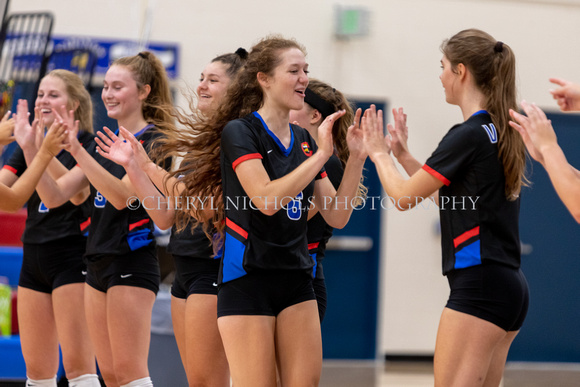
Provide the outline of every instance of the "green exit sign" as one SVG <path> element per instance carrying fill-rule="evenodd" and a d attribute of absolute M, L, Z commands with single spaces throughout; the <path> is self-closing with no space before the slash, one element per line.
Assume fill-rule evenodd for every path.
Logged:
<path fill-rule="evenodd" d="M 369 13 L 368 9 L 361 7 L 349 7 L 337 6 L 335 9 L 336 20 L 335 27 L 335 35 L 340 38 L 359 37 L 368 35 L 369 29 Z"/>

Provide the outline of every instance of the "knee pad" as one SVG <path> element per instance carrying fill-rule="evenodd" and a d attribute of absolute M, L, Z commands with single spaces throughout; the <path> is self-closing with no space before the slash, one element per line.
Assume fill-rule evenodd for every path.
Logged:
<path fill-rule="evenodd" d="M 121 387 L 153 387 L 153 384 L 150 378 L 151 377 L 146 377 L 136 380 L 135 380 L 127 384 L 120 386 Z"/>
<path fill-rule="evenodd" d="M 56 375 L 55 377 L 48 379 L 36 380 L 28 378 L 27 378 L 26 382 L 25 387 L 57 387 Z"/>
<path fill-rule="evenodd" d="M 78 377 L 69 380 L 68 383 L 69 387 L 100 387 L 101 385 L 99 381 L 98 376 L 95 374 L 85 374 Z"/>

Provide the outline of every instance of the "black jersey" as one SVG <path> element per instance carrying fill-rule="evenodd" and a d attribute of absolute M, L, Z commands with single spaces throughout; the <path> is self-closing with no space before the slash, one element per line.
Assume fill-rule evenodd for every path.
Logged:
<path fill-rule="evenodd" d="M 206 235 L 201 225 L 198 225 L 192 232 L 192 223 L 189 223 L 183 231 L 177 233 L 176 226 L 172 227 L 169 244 L 167 246 L 167 251 L 172 254 L 175 255 L 191 257 L 213 259 L 213 251 L 212 242 Z"/>
<path fill-rule="evenodd" d="M 42 202 L 36 190 L 27 202 L 27 217 L 24 231 L 21 239 L 23 243 L 39 244 L 60 239 L 65 237 L 76 236 L 81 237 L 90 222 L 88 218 L 90 211 L 88 200 L 79 206 L 75 205 L 69 201 L 58 207 L 49 210 Z M 17 147 L 4 167 L 20 177 L 26 171 L 27 166 L 23 152 L 21 148 Z M 69 170 L 77 164 L 74 158 L 67 152 L 63 150 L 57 155 L 57 159 Z M 93 144 L 94 135 L 87 132 L 81 131 L 78 136 L 79 142 L 87 149 Z"/>
<path fill-rule="evenodd" d="M 91 223 L 87 245 L 87 250 L 85 255 L 89 260 L 93 261 L 104 255 L 122 255 L 145 246 L 154 246 L 153 230 L 155 226 L 143 206 L 132 208 L 127 207 L 118 211 L 92 184 L 90 198 L 92 209 Z M 122 179 L 126 173 L 125 168 L 103 157 L 96 152 L 96 142 L 88 151 L 102 167 L 118 179 Z M 140 141 L 149 153 L 152 142 L 161 134 L 151 125 L 149 125 L 140 132 L 136 134 L 136 138 Z"/>
<path fill-rule="evenodd" d="M 476 113 L 463 123 L 452 127 L 422 168 L 444 183 L 439 193 L 442 240 L 443 274 L 446 274 L 452 270 L 478 265 L 485 261 L 494 261 L 516 268 L 520 267 L 519 214 L 519 198 L 514 201 L 507 201 L 505 194 L 505 178 L 502 164 L 498 152 L 498 133 L 487 112 L 481 111 Z"/>
<path fill-rule="evenodd" d="M 326 244 L 332 235 L 333 233 L 333 228 L 327 224 L 319 211 L 307 223 L 307 236 L 309 252 L 314 258 L 317 264 L 316 268 L 319 268 L 325 256 Z M 324 166 L 326 172 L 335 189 L 338 189 L 342 179 L 344 172 L 342 165 L 338 157 L 333 154 Z M 323 271 L 315 269 L 315 278 L 324 278 Z"/>
<path fill-rule="evenodd" d="M 308 203 L 314 191 L 314 181 L 310 182 L 291 202 L 271 216 L 266 215 L 254 208 L 236 176 L 235 169 L 239 163 L 251 159 L 261 159 L 264 167 L 270 179 L 274 180 L 285 176 L 301 164 L 316 151 L 316 145 L 306 129 L 290 124 L 292 139 L 287 150 L 279 140 L 267 127 L 260 116 L 256 112 L 243 118 L 229 122 L 224 129 L 221 140 L 221 167 L 226 223 L 224 248 L 220 280 L 223 283 L 245 275 L 248 270 L 257 269 L 279 270 L 292 269 L 311 269 L 315 263 L 308 253 L 306 231 Z M 326 174 L 323 168 L 318 176 L 322 178 Z M 273 200 L 269 205 L 274 206 Z"/>

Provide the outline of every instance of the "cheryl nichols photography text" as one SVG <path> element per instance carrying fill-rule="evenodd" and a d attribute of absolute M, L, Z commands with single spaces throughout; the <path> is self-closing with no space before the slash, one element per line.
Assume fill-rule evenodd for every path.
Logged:
<path fill-rule="evenodd" d="M 275 197 L 263 197 L 250 198 L 245 196 L 235 197 L 226 197 L 224 201 L 225 209 L 241 210 L 282 209 L 289 211 L 304 211 L 308 208 L 313 209 L 322 207 L 323 210 L 332 208 L 339 209 L 347 209 L 351 207 L 355 210 L 369 209 L 374 210 L 389 210 L 393 209 L 406 210 L 413 207 L 427 209 L 439 208 L 443 210 L 476 210 L 479 196 L 438 196 L 438 204 L 436 198 L 432 197 L 407 196 L 396 200 L 388 195 L 382 196 L 355 197 L 350 200 L 328 197 L 324 197 L 321 203 L 316 204 L 313 196 L 303 200 L 300 195 L 296 198 L 286 197 L 279 198 Z M 217 210 L 216 202 L 213 197 L 187 197 L 183 196 L 171 197 L 148 196 L 141 200 L 134 195 L 127 200 L 127 208 L 134 210 L 141 207 L 147 210 L 164 209 L 187 210 L 202 210 L 206 209 Z M 255 205 L 256 202 L 263 202 L 262 208 Z"/>

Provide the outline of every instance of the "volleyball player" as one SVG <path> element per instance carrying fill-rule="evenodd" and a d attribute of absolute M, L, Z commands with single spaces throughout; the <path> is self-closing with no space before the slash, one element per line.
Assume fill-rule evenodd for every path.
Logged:
<path fill-rule="evenodd" d="M 124 166 L 137 191 L 139 198 L 147 209 L 155 223 L 162 228 L 172 227 L 172 233 L 167 249 L 173 256 L 176 268 L 175 277 L 172 287 L 172 320 L 175 335 L 190 386 L 206 385 L 217 386 L 229 386 L 230 381 L 227 361 L 217 326 L 217 284 L 220 261 L 213 253 L 212 242 L 205 234 L 201 226 L 193 227 L 193 222 L 189 222 L 181 232 L 174 223 L 177 208 L 165 181 L 169 177 L 167 172 L 153 163 L 144 151 L 139 142 L 134 140 L 124 143 L 113 133 L 109 132 L 111 139 L 105 136 L 99 141 L 103 155 Z M 178 120 L 187 127 L 212 115 L 224 98 L 229 84 L 243 65 L 247 56 L 246 50 L 239 49 L 234 53 L 221 55 L 213 59 L 202 71 L 200 81 L 197 87 L 197 106 L 190 106 L 192 110 L 190 115 L 180 114 Z M 174 146 L 173 139 L 188 137 L 186 129 L 180 130 L 174 129 L 163 133 L 167 136 L 156 149 L 158 154 L 180 156 L 175 151 L 180 146 Z M 183 173 L 187 173 L 187 168 L 183 166 Z M 113 152 L 116 156 L 109 156 L 109 152 Z"/>
<path fill-rule="evenodd" d="M 210 119 L 191 128 L 196 137 L 189 145 L 191 151 L 184 158 L 184 163 L 190 162 L 197 167 L 182 178 L 188 197 L 215 197 L 217 210 L 205 223 L 225 233 L 225 238 L 218 296 L 218 324 L 226 352 L 234 386 L 271 386 L 276 384 L 276 364 L 280 372 L 281 384 L 287 386 L 302 386 L 317 385 L 320 376 L 322 360 L 319 318 L 312 283 L 311 273 L 314 263 L 307 250 L 306 230 L 307 202 L 312 199 L 330 225 L 342 227 L 348 220 L 353 208 L 333 208 L 338 195 L 342 203 L 355 195 L 366 155 L 362 149 L 360 130 L 355 126 L 349 133 L 350 156 L 338 194 L 323 172 L 323 166 L 332 153 L 333 146 L 330 131 L 333 121 L 345 113 L 339 112 L 329 116 L 319 131 L 319 149 L 305 130 L 289 123 L 289 110 L 301 109 L 308 80 L 303 48 L 294 41 L 270 36 L 254 46 L 243 69 L 231 84 L 225 99 Z M 198 219 L 205 219 L 206 215 L 198 207 L 192 214 Z M 330 198 L 325 207 L 321 204 L 324 197 Z"/>
<path fill-rule="evenodd" d="M 27 385 L 56 386 L 56 375 L 59 363 L 59 345 L 62 351 L 63 365 L 70 385 L 93 387 L 99 387 L 94 351 L 89 337 L 84 308 L 84 288 L 86 265 L 82 259 L 86 245 L 85 232 L 90 222 L 86 200 L 89 192 L 87 188 L 62 205 L 49 210 L 35 192 L 28 201 L 26 226 L 22 236 L 23 246 L 23 260 L 18 289 L 18 315 L 22 350 L 27 370 Z M 35 104 L 35 115 L 42 127 L 51 125 L 60 118 L 58 111 L 71 110 L 73 119 L 79 120 L 78 140 L 86 148 L 93 142 L 92 109 L 91 98 L 78 75 L 66 70 L 59 69 L 51 72 L 41 80 Z M 0 173 L 0 180 L 8 184 L 13 184 L 25 170 L 36 152 L 32 130 L 28 120 L 28 108 L 26 100 L 20 100 L 17 108 L 19 131 L 28 130 L 27 142 L 15 151 Z M 76 161 L 66 151 L 61 151 L 50 165 L 47 171 L 57 178 L 76 166 Z"/>
<path fill-rule="evenodd" d="M 349 102 L 340 91 L 319 80 L 310 78 L 305 94 L 303 109 L 290 111 L 290 121 L 306 129 L 316 143 L 318 136 L 318 128 L 327 117 L 337 111 L 344 110 L 345 114 L 334 122 L 332 133 L 334 145 L 334 152 L 324 166 L 326 172 L 335 189 L 339 187 L 349 155 L 346 139 L 348 129 L 353 121 L 360 122 L 360 110 L 358 110 L 356 118 Z M 326 245 L 333 232 L 333 228 L 328 225 L 320 213 L 315 208 L 309 212 L 309 219 L 307 224 L 308 230 L 307 236 L 309 252 L 315 261 L 313 285 L 316 296 L 321 323 L 325 315 L 327 304 L 327 293 L 322 262 L 325 256 Z M 365 187 L 360 184 L 358 196 L 365 195 Z"/>
<path fill-rule="evenodd" d="M 55 181 L 39 185 L 38 190 L 42 199 L 49 207 L 59 205 L 90 182 L 92 207 L 91 224 L 85 257 L 87 264 L 86 308 L 89 330 L 95 349 L 100 370 L 107 386 L 149 387 L 153 385 L 149 376 L 147 365 L 150 336 L 151 314 L 160 279 L 153 234 L 153 223 L 143 207 L 132 207 L 135 190 L 123 167 L 99 155 L 95 145 L 85 151 L 71 131 L 68 149 L 79 165 Z M 137 55 L 118 59 L 110 66 L 105 76 L 102 98 L 109 117 L 113 118 L 133 136 L 139 140 L 148 152 L 158 133 L 157 128 L 162 127 L 171 120 L 170 112 L 171 98 L 167 76 L 161 62 L 151 52 L 141 52 Z"/>
<path fill-rule="evenodd" d="M 525 150 L 521 137 L 508 128 L 509 108 L 516 107 L 515 60 L 512 48 L 482 31 L 471 28 L 458 33 L 443 43 L 442 73 L 440 77 L 445 91 L 446 102 L 460 106 L 464 122 L 451 128 L 423 166 L 408 153 L 404 139 L 405 116 L 402 110 L 394 110 L 396 127 L 389 125 L 389 130 L 396 141 L 398 159 L 412 176 L 405 180 L 397 170 L 389 154 L 391 141 L 383 136 L 382 115 L 373 108 L 366 111 L 361 121 L 367 150 L 376 167 L 385 191 L 398 202 L 401 210 L 412 208 L 417 202 L 438 192 L 441 219 L 443 270 L 449 281 L 451 293 L 440 320 L 435 351 L 434 366 L 436 386 L 499 386 L 509 348 L 521 328 L 528 309 L 528 286 L 520 268 L 520 245 L 518 225 L 520 188 L 524 184 Z M 475 205 L 460 208 L 449 201 L 461 198 Z"/>

